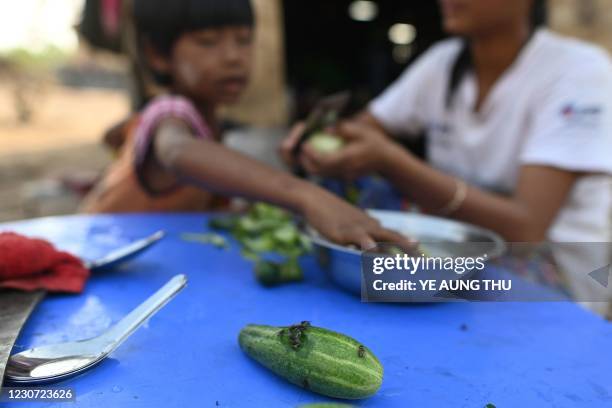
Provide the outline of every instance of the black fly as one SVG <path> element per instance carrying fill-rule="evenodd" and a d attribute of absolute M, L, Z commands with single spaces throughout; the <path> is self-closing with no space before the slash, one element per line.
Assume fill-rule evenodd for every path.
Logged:
<path fill-rule="evenodd" d="M 285 335 L 287 330 L 289 334 L 289 342 L 292 348 L 297 351 L 302 345 L 302 338 L 305 332 L 310 326 L 310 322 L 306 321 L 302 321 L 300 324 L 292 325 L 287 329 L 282 329 L 279 333 L 280 338 Z"/>

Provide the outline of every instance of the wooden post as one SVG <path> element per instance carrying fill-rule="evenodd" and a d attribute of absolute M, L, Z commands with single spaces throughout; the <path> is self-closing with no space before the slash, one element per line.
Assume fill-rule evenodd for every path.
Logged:
<path fill-rule="evenodd" d="M 612 53 L 612 0 L 549 0 L 548 2 L 550 13 L 550 24 L 551 28 L 562 33 L 580 38 L 593 42 L 606 48 Z"/>
<path fill-rule="evenodd" d="M 285 78 L 285 66 L 282 0 L 253 0 L 257 21 L 255 45 L 255 61 L 250 85 L 240 103 L 236 105 L 223 110 L 222 117 L 235 120 L 251 125 L 261 127 L 277 127 L 286 125 L 288 118 L 288 108 Z"/>

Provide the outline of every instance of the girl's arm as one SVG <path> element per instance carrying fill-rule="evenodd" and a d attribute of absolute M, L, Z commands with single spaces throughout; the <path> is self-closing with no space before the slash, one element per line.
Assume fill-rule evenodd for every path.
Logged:
<path fill-rule="evenodd" d="M 508 198 L 473 187 L 464 185 L 457 179 L 433 168 L 411 154 L 374 127 L 369 126 L 362 119 L 357 123 L 344 123 L 337 131 L 350 142 L 344 149 L 336 153 L 323 155 L 305 146 L 301 164 L 311 173 L 352 179 L 374 171 L 386 178 L 406 196 L 426 211 L 434 213 L 447 209 L 452 211 L 452 217 L 497 231 L 509 241 L 522 242 L 539 242 L 545 239 L 547 231 L 562 206 L 579 175 L 551 167 L 541 166 L 522 166 L 514 196 Z"/>
<path fill-rule="evenodd" d="M 269 202 L 289 209 L 304 216 L 313 226 L 329 239 L 342 244 L 355 244 L 367 248 L 374 246 L 376 242 L 392 242 L 407 247 L 411 245 L 408 239 L 396 233 L 383 229 L 377 222 L 358 209 L 342 201 L 319 187 L 267 166 L 257 161 L 229 149 L 215 142 L 198 140 L 192 137 L 190 129 L 181 121 L 169 119 L 162 122 L 156 131 L 153 148 L 154 158 L 150 160 L 146 170 L 148 177 L 155 177 L 161 170 L 165 173 L 171 173 L 178 180 L 198 185 L 210 191 Z"/>

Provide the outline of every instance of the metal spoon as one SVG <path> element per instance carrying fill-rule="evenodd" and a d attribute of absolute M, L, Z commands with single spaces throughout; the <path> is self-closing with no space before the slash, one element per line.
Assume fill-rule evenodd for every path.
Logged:
<path fill-rule="evenodd" d="M 84 261 L 85 266 L 93 272 L 102 272 L 111 269 L 135 257 L 149 248 L 162 239 L 165 235 L 165 231 L 159 231 L 147 237 L 136 241 L 126 246 L 113 251 L 102 258 L 92 261 Z"/>
<path fill-rule="evenodd" d="M 6 367 L 5 377 L 9 382 L 23 384 L 45 383 L 59 381 L 83 372 L 91 368 L 104 359 L 129 337 L 134 331 L 172 299 L 187 283 L 186 275 L 177 275 L 159 290 L 115 325 L 102 334 L 91 339 L 33 348 L 11 356 Z"/>

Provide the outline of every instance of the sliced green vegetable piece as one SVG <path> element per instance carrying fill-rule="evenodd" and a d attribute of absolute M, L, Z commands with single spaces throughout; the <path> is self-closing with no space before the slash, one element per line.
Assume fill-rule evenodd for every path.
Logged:
<path fill-rule="evenodd" d="M 216 247 L 221 248 L 228 248 L 229 244 L 224 236 L 214 233 L 184 233 L 180 236 L 183 241 L 195 242 L 203 244 L 210 244 Z"/>

